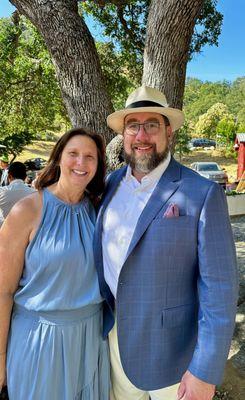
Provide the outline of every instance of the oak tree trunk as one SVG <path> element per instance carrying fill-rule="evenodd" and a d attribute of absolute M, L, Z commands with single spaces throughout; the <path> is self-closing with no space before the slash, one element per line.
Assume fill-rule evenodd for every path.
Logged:
<path fill-rule="evenodd" d="M 77 0 L 11 0 L 12 4 L 35 25 L 43 37 L 50 54 L 55 67 L 57 77 L 65 105 L 72 124 L 74 126 L 85 126 L 103 135 L 108 143 L 113 136 L 106 124 L 106 119 L 107 115 L 113 112 L 113 107 L 107 92 L 106 87 L 94 41 L 83 19 L 78 13 L 78 9 Z"/>
<path fill-rule="evenodd" d="M 150 5 L 147 28 L 144 56 L 144 69 L 142 83 L 163 90 L 170 106 L 182 109 L 186 74 L 186 68 L 188 59 L 191 40 L 196 20 L 205 0 L 152 0 Z"/>

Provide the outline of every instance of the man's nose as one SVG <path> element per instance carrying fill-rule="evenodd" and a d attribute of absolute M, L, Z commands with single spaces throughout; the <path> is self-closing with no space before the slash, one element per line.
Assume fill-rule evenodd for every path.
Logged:
<path fill-rule="evenodd" d="M 142 125 L 139 125 L 139 130 L 136 136 L 136 140 L 138 141 L 142 141 L 141 142 L 145 140 L 149 139 L 149 135 L 146 133 L 144 125 L 140 124 Z"/>

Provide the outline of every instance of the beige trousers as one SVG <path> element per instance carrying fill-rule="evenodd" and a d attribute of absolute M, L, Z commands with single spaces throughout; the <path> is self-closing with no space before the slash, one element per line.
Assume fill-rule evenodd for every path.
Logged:
<path fill-rule="evenodd" d="M 110 354 L 111 368 L 111 376 L 112 386 L 110 396 L 110 400 L 149 400 L 150 397 L 153 400 L 177 400 L 177 391 L 180 384 L 176 384 L 172 386 L 157 390 L 146 392 L 142 390 L 137 388 L 131 383 L 127 377 L 124 372 L 121 364 L 118 346 L 117 330 L 116 323 L 113 328 L 109 335 Z"/>

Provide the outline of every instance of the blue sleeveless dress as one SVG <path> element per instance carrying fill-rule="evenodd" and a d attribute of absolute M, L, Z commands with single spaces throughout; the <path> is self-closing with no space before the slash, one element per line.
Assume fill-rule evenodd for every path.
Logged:
<path fill-rule="evenodd" d="M 109 363 L 107 342 L 102 340 L 102 301 L 94 262 L 92 245 L 95 219 L 95 213 L 90 201 L 86 198 L 76 205 L 70 205 L 60 200 L 47 189 L 43 190 L 43 206 L 41 222 L 35 236 L 26 248 L 24 269 L 15 298 L 8 344 L 7 361 L 7 381 L 10 400 L 109 400 Z"/>

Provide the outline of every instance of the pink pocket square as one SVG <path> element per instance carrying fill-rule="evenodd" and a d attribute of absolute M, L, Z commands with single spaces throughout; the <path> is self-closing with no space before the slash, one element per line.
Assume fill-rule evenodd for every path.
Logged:
<path fill-rule="evenodd" d="M 166 210 L 163 216 L 164 218 L 168 218 L 179 217 L 179 209 L 177 205 L 175 204 L 170 204 Z"/>

